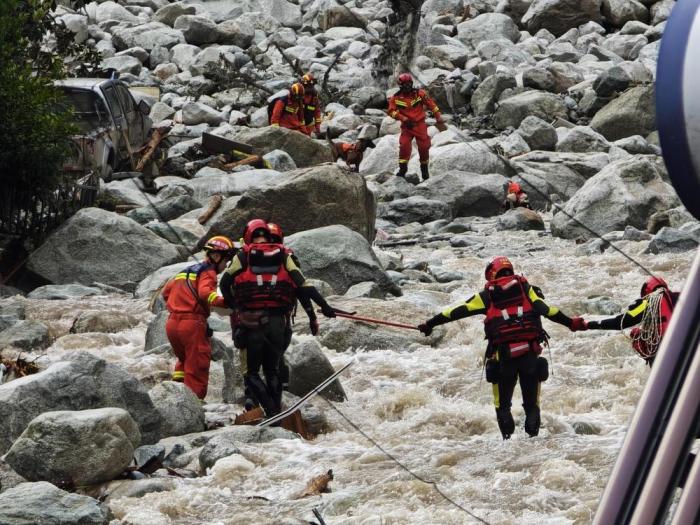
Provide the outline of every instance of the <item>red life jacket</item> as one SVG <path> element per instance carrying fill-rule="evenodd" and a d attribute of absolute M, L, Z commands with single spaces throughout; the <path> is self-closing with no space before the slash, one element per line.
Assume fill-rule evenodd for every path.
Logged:
<path fill-rule="evenodd" d="M 534 311 L 532 303 L 527 295 L 526 290 L 527 281 L 524 277 L 512 275 L 498 278 L 487 282 L 485 286 L 485 290 L 490 299 L 484 322 L 486 337 L 492 345 L 508 345 L 511 357 L 516 357 L 524 354 L 532 350 L 539 354 L 542 350 L 539 343 L 546 340 L 546 334 L 542 327 L 540 316 Z"/>
<path fill-rule="evenodd" d="M 658 345 L 650 347 L 648 343 L 638 337 L 641 331 L 641 327 L 636 327 L 631 330 L 630 335 L 632 338 L 632 345 L 635 351 L 642 357 L 647 359 L 655 355 L 658 350 L 661 341 L 670 323 L 672 313 L 676 302 L 668 291 L 664 289 L 661 301 L 659 307 L 659 325 L 658 335 L 660 336 Z"/>
<path fill-rule="evenodd" d="M 243 309 L 261 309 L 292 308 L 295 303 L 296 298 L 294 282 L 285 267 L 285 260 L 288 255 L 284 246 L 280 244 L 264 244 L 247 244 L 241 251 L 241 259 L 244 269 L 234 279 L 233 288 L 237 304 Z"/>

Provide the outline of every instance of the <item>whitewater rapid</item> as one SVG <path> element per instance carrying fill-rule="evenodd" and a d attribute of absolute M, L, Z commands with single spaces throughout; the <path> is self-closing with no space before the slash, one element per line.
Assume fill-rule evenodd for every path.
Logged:
<path fill-rule="evenodd" d="M 550 379 L 541 387 L 542 429 L 538 437 L 529 439 L 522 428 L 523 416 L 519 387 L 512 400 L 517 429 L 511 441 L 503 441 L 496 425 L 491 390 L 482 373 L 484 344 L 482 319 L 477 317 L 445 325 L 445 336 L 436 348 L 415 343 L 400 351 L 369 347 L 345 352 L 325 351 L 335 369 L 355 358 L 356 363 L 340 377 L 348 400 L 334 405 L 387 452 L 424 481 L 433 482 L 454 504 L 389 458 L 319 398 L 313 403 L 325 413 L 331 430 L 312 441 L 284 440 L 241 446 L 241 455 L 221 460 L 206 477 L 178 480 L 177 490 L 110 501 L 116 525 L 215 525 L 305 523 L 315 520 L 311 511 L 316 507 L 328 525 L 363 524 L 456 524 L 479 523 L 469 512 L 491 524 L 590 524 L 649 371 L 620 332 L 571 332 L 559 325 L 544 320 L 552 345 L 544 354 L 550 362 Z M 483 287 L 483 269 L 491 256 L 501 254 L 511 257 L 518 272 L 543 289 L 548 303 L 571 315 L 586 314 L 587 297 L 607 296 L 623 308 L 637 298 L 645 273 L 613 249 L 597 255 L 576 255 L 577 244 L 536 232 L 494 232 L 490 220 L 481 220 L 476 235 L 484 245 L 480 248 L 451 248 L 447 242 L 390 248 L 403 256 L 404 266 L 422 260 L 464 273 L 464 280 L 447 283 L 410 283 L 403 286 L 404 295 L 357 312 L 377 316 L 386 308 L 385 317 L 415 324 L 464 299 Z M 73 301 L 26 301 L 28 316 L 49 322 L 55 335 L 61 334 L 79 309 L 121 309 L 144 319 L 137 327 L 117 334 L 78 334 L 61 336 L 46 352 L 45 361 L 58 360 L 63 352 L 83 349 L 120 364 L 150 385 L 169 376 L 172 358 L 143 354 L 144 331 L 152 315 L 147 310 L 147 301 L 111 296 Z M 616 244 L 651 271 L 664 277 L 676 291 L 682 287 L 695 253 L 652 255 L 641 253 L 648 243 L 624 241 Z M 332 493 L 296 500 L 309 478 L 333 469 Z M 217 362 L 213 365 L 210 401 L 216 402 L 222 375 Z"/>

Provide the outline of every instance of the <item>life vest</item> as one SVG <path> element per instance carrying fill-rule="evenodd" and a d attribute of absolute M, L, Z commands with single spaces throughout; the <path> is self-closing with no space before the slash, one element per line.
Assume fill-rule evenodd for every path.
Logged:
<path fill-rule="evenodd" d="M 658 335 L 657 344 L 651 345 L 646 341 L 640 337 L 642 329 L 641 327 L 636 327 L 631 330 L 630 335 L 632 339 L 632 345 L 635 351 L 643 358 L 648 359 L 654 356 L 658 350 L 662 339 L 669 326 L 673 310 L 676 302 L 672 294 L 668 290 L 664 289 L 659 306 Z"/>
<path fill-rule="evenodd" d="M 546 341 L 546 334 L 542 327 L 540 316 L 534 311 L 532 303 L 526 293 L 527 280 L 523 277 L 512 275 L 498 278 L 487 282 L 485 286 L 485 291 L 490 299 L 484 322 L 486 337 L 492 345 L 508 345 L 511 357 L 516 357 L 524 354 L 531 350 L 539 354 L 541 351 L 540 342 Z"/>
<path fill-rule="evenodd" d="M 284 264 L 288 253 L 284 246 L 280 244 L 260 243 L 262 244 L 248 244 L 241 251 L 241 259 L 244 269 L 234 279 L 233 287 L 237 305 L 244 309 L 263 309 L 292 308 L 296 301 L 295 285 Z"/>

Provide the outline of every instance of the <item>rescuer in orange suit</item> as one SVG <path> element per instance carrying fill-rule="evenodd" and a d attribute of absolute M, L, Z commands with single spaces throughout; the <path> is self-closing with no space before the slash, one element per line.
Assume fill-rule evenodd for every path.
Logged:
<path fill-rule="evenodd" d="M 289 91 L 289 95 L 277 99 L 274 103 L 270 117 L 270 125 L 274 127 L 282 127 L 306 133 L 305 117 L 304 112 L 304 99 L 305 91 L 302 83 L 293 83 Z"/>
<path fill-rule="evenodd" d="M 225 307 L 224 299 L 217 294 L 217 274 L 221 273 L 234 254 L 234 244 L 228 237 L 216 236 L 208 240 L 204 246 L 206 261 L 190 266 L 179 273 L 166 284 L 162 293 L 170 315 L 166 324 L 166 333 L 177 359 L 173 377 L 173 381 L 182 381 L 201 399 L 205 398 L 207 391 L 211 353 L 210 335 L 207 323 L 211 307 Z"/>
<path fill-rule="evenodd" d="M 321 103 L 315 87 L 316 83 L 316 79 L 311 73 L 307 73 L 302 77 L 301 82 L 304 88 L 304 113 L 305 133 L 310 136 L 315 131 L 317 135 L 320 135 L 320 126 L 322 121 L 321 108 Z"/>
<path fill-rule="evenodd" d="M 406 72 L 398 77 L 399 92 L 389 99 L 388 116 L 401 121 L 401 129 L 399 155 L 399 170 L 397 175 L 404 177 L 407 171 L 407 165 L 411 155 L 412 142 L 415 137 L 418 149 L 420 162 L 422 180 L 429 179 L 428 161 L 431 142 L 425 121 L 426 115 L 425 109 L 430 110 L 437 121 L 436 125 L 442 130 L 445 126 L 438 106 L 430 96 L 422 89 L 414 89 L 412 76 Z"/>

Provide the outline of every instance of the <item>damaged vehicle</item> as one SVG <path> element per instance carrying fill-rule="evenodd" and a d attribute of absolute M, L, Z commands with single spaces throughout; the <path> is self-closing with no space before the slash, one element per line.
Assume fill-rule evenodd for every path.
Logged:
<path fill-rule="evenodd" d="M 63 92 L 67 104 L 71 105 L 80 133 L 73 137 L 74 148 L 64 167 L 65 171 L 85 174 L 91 173 L 106 181 L 110 180 L 113 172 L 129 167 L 135 153 L 143 147 L 147 140 L 152 123 L 149 117 L 150 107 L 143 99 L 137 102 L 125 83 L 115 78 L 75 78 L 56 81 L 55 85 Z"/>

